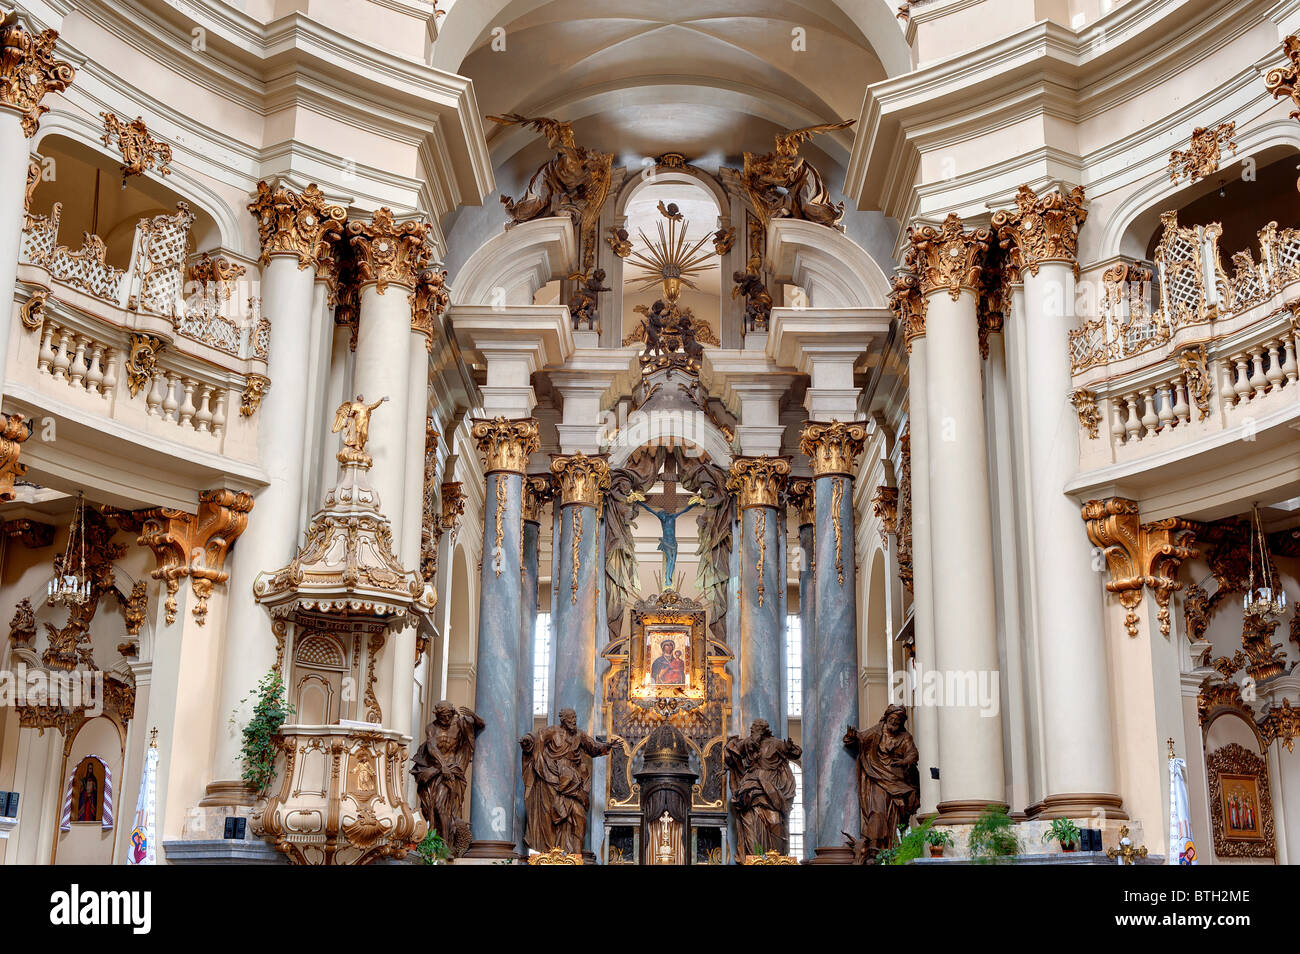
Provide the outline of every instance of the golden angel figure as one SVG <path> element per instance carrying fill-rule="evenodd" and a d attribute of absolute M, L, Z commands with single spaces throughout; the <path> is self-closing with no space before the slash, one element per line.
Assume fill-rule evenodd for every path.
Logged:
<path fill-rule="evenodd" d="M 367 404 L 359 393 L 353 401 L 345 402 L 337 409 L 331 432 L 336 433 L 343 431 L 343 448 L 336 456 L 339 463 L 356 462 L 368 467 L 373 463 L 372 459 L 365 451 L 368 435 L 370 417 L 373 411 L 388 399 L 387 395 L 372 404 Z"/>

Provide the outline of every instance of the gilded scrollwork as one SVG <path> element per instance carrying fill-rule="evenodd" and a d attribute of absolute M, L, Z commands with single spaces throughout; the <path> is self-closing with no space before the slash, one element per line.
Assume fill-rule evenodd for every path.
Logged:
<path fill-rule="evenodd" d="M 432 351 L 438 320 L 446 310 L 450 303 L 450 295 L 446 286 L 448 273 L 445 269 L 435 267 L 422 269 L 416 281 L 415 287 L 408 300 L 412 310 L 411 326 L 412 331 L 422 334 L 425 339 L 426 350 Z"/>
<path fill-rule="evenodd" d="M 864 449 L 868 432 L 865 424 L 857 422 L 841 422 L 837 420 L 828 423 L 808 422 L 801 432 L 799 449 L 809 459 L 815 477 L 840 475 L 852 478 L 855 474 L 858 458 Z"/>
<path fill-rule="evenodd" d="M 534 418 L 511 419 L 498 417 L 493 419 L 475 419 L 471 429 L 471 436 L 480 452 L 484 455 L 485 472 L 490 474 L 500 470 L 520 474 L 526 473 L 529 455 L 541 449 L 538 422 Z"/>
<path fill-rule="evenodd" d="M 736 496 L 739 509 L 745 509 L 753 507 L 776 508 L 791 470 L 790 458 L 762 455 L 755 457 L 735 457 L 732 461 L 725 488 Z"/>
<path fill-rule="evenodd" d="M 797 478 L 789 481 L 787 496 L 787 501 L 797 512 L 799 526 L 815 524 L 815 481 L 805 478 Z"/>
<path fill-rule="evenodd" d="M 257 219 L 261 246 L 260 262 L 265 266 L 275 254 L 297 256 L 299 269 L 320 268 L 322 260 L 331 256 L 333 243 L 340 241 L 347 214 L 341 206 L 330 204 L 316 184 L 311 183 L 299 193 L 283 185 L 270 186 L 266 181 L 258 181 L 256 198 L 247 206 Z"/>
<path fill-rule="evenodd" d="M 248 375 L 245 386 L 241 394 L 240 415 L 244 417 L 249 417 L 256 413 L 260 407 L 262 400 L 270 389 L 270 379 L 264 375 L 254 373 Z"/>
<path fill-rule="evenodd" d="M 50 109 L 41 102 L 46 94 L 65 91 L 75 78 L 75 69 L 71 64 L 54 56 L 59 33 L 50 29 L 34 34 L 12 13 L 0 20 L 0 106 L 18 112 L 24 133 L 29 139 L 35 136 L 41 116 Z"/>
<path fill-rule="evenodd" d="M 1175 184 L 1185 177 L 1192 183 L 1219 171 L 1223 148 L 1228 148 L 1235 157 L 1236 152 L 1235 133 L 1235 122 L 1224 122 L 1215 127 L 1195 127 L 1187 150 L 1172 150 L 1168 162 L 1170 181 Z"/>
<path fill-rule="evenodd" d="M 561 506 L 576 504 L 595 507 L 599 505 L 604 494 L 610 487 L 611 476 L 608 461 L 604 456 L 590 456 L 578 452 L 571 455 L 556 455 L 552 460 L 550 471 L 555 477 L 558 485 Z"/>
<path fill-rule="evenodd" d="M 1083 187 L 1075 187 L 1068 192 L 1054 191 L 1040 196 L 1026 185 L 1020 185 L 1013 210 L 1000 210 L 992 215 L 992 224 L 1008 256 L 1008 261 L 1016 269 L 1037 276 L 1040 265 L 1046 262 L 1062 262 L 1077 267 L 1078 235 L 1087 217 Z"/>
<path fill-rule="evenodd" d="M 897 488 L 879 484 L 872 498 L 873 512 L 880 525 L 880 533 L 882 544 L 888 545 L 888 535 L 898 533 L 898 518 L 899 492 Z"/>
<path fill-rule="evenodd" d="M 151 135 L 142 117 L 138 117 L 130 122 L 122 122 L 113 112 L 100 112 L 100 117 L 104 122 L 104 131 L 101 137 L 103 144 L 110 148 L 116 146 L 124 161 L 121 167 L 123 185 L 129 177 L 143 175 L 146 171 L 155 169 L 161 177 L 171 174 L 170 164 L 172 157 L 171 147 Z"/>
<path fill-rule="evenodd" d="M 1207 754 L 1206 764 L 1209 786 L 1210 813 L 1212 821 L 1214 853 L 1219 857 L 1271 858 L 1275 856 L 1275 826 L 1271 797 L 1271 784 L 1267 759 L 1234 742 L 1228 744 Z M 1251 801 L 1259 800 L 1251 809 L 1258 812 L 1258 824 L 1242 824 L 1240 828 L 1258 832 L 1246 836 L 1230 832 L 1226 823 L 1229 807 L 1224 790 L 1225 777 L 1253 781 Z"/>
<path fill-rule="evenodd" d="M 139 332 L 133 332 L 130 337 L 129 350 L 125 365 L 129 392 L 133 398 L 151 382 L 156 369 L 158 356 L 166 346 L 164 340 L 157 336 Z"/>
<path fill-rule="evenodd" d="M 892 279 L 892 289 L 889 299 L 889 306 L 902 326 L 907 353 L 911 353 L 913 341 L 919 337 L 924 337 L 927 305 L 927 299 L 922 293 L 919 279 L 913 274 L 906 272 L 899 272 Z"/>
<path fill-rule="evenodd" d="M 45 319 L 44 307 L 50 294 L 48 290 L 39 288 L 33 290 L 28 298 L 20 307 L 20 318 L 24 327 L 31 331 L 38 331 L 43 327 Z"/>
<path fill-rule="evenodd" d="M 1292 119 L 1300 119 L 1300 84 L 1297 79 L 1300 74 L 1300 37 L 1290 35 L 1284 38 L 1282 46 L 1283 52 L 1290 62 L 1286 65 L 1269 70 L 1265 78 L 1266 89 L 1275 98 L 1290 97 L 1297 109 L 1290 114 Z"/>
<path fill-rule="evenodd" d="M 1098 439 L 1099 434 L 1098 430 L 1101 422 L 1101 414 L 1097 404 L 1095 392 L 1087 388 L 1080 387 L 1070 391 L 1070 401 L 1075 409 L 1079 425 L 1087 432 L 1089 439 Z"/>
<path fill-rule="evenodd" d="M 355 259 L 360 285 L 374 283 L 377 292 L 383 295 L 390 283 L 414 290 L 417 280 L 432 258 L 432 250 L 427 243 L 431 227 L 429 223 L 415 220 L 398 223 L 391 209 L 383 206 L 374 212 L 370 222 L 355 220 L 349 223 L 346 230 Z"/>
<path fill-rule="evenodd" d="M 947 291 L 953 301 L 958 300 L 963 289 L 977 295 L 980 285 L 980 274 L 993 240 L 993 234 L 987 227 L 965 231 L 961 218 L 956 213 L 950 213 L 939 228 L 927 225 L 909 227 L 908 233 L 909 249 L 907 255 L 907 269 L 917 276 L 920 291 L 927 296 L 937 291 Z"/>
<path fill-rule="evenodd" d="M 1178 364 L 1184 375 L 1189 393 L 1198 410 L 1198 419 L 1203 420 L 1210 414 L 1210 400 L 1213 390 L 1209 367 L 1209 360 L 1204 343 L 1185 350 L 1178 355 Z"/>
<path fill-rule="evenodd" d="M 20 462 L 21 446 L 32 434 L 32 424 L 22 413 L 7 414 L 0 414 L 0 502 L 14 499 L 14 481 L 25 475 L 27 468 Z"/>

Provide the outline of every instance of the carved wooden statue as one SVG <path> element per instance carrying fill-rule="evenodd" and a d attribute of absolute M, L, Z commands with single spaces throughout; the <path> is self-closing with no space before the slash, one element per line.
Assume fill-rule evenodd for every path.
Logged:
<path fill-rule="evenodd" d="M 430 828 L 438 832 L 455 857 L 459 857 L 468 847 L 471 840 L 471 827 L 461 816 L 464 796 L 467 786 L 467 773 L 473 758 L 476 736 L 486 725 L 472 710 L 462 707 L 458 712 L 451 702 L 444 700 L 435 705 L 435 719 L 426 726 L 426 739 L 414 755 L 411 773 L 415 777 L 421 812 Z"/>
<path fill-rule="evenodd" d="M 560 722 L 520 738 L 526 810 L 525 842 L 528 848 L 542 853 L 558 847 L 567 853 L 582 853 L 585 838 L 591 786 L 589 757 L 605 756 L 618 742 L 614 740 L 601 740 L 579 730 L 574 709 L 566 708 L 559 712 Z"/>
<path fill-rule="evenodd" d="M 766 720 L 758 719 L 752 723 L 748 737 L 730 736 L 723 753 L 724 763 L 730 772 L 731 804 L 736 815 L 738 847 L 742 853 L 764 854 L 769 850 L 786 851 L 788 815 L 795 795 L 796 785 L 789 763 L 801 757 L 801 747 L 789 739 L 781 740 L 773 736 Z"/>
<path fill-rule="evenodd" d="M 852 841 L 856 859 L 860 864 L 872 860 L 879 851 L 889 847 L 897 840 L 899 830 L 919 808 L 919 755 L 912 736 L 905 728 L 906 712 L 902 706 L 889 705 L 878 723 L 866 732 L 849 726 L 843 740 L 844 745 L 857 753 L 858 785 L 862 838 Z"/>

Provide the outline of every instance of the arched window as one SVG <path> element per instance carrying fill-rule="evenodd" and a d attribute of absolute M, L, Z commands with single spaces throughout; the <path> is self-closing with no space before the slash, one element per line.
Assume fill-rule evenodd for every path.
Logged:
<path fill-rule="evenodd" d="M 547 716 L 549 709 L 549 681 L 551 646 L 551 618 L 549 612 L 539 612 L 536 618 L 534 632 L 533 701 L 533 716 Z"/>
<path fill-rule="evenodd" d="M 798 764 L 790 763 L 795 782 L 795 793 L 789 816 L 789 843 L 788 854 L 796 858 L 802 858 L 804 846 L 804 824 L 802 770 Z"/>

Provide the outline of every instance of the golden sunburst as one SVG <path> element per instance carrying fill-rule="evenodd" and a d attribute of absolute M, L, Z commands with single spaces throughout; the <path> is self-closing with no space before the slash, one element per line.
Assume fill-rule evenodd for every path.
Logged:
<path fill-rule="evenodd" d="M 657 239 L 651 239 L 644 230 L 637 230 L 646 249 L 633 252 L 627 260 L 653 274 L 628 279 L 628 283 L 639 286 L 637 291 L 643 291 L 658 284 L 662 285 L 664 299 L 671 302 L 678 300 L 683 286 L 698 290 L 698 286 L 690 278 L 704 271 L 715 254 L 713 250 L 701 251 L 713 235 L 709 231 L 692 243 L 687 237 L 689 223 L 679 215 L 666 214 L 661 210 L 665 220 L 657 223 Z"/>

